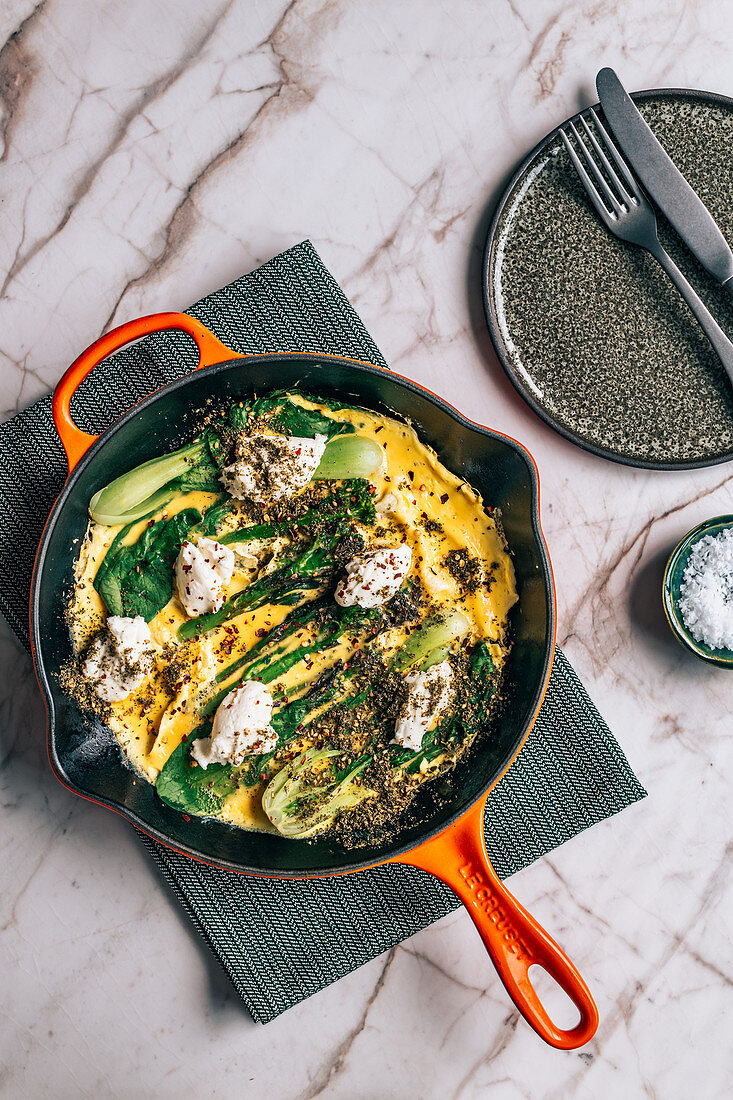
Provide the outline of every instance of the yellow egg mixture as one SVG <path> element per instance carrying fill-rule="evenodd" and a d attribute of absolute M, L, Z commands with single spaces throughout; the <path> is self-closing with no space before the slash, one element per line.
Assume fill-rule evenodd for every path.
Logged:
<path fill-rule="evenodd" d="M 369 548 L 407 542 L 414 552 L 409 576 L 418 576 L 433 604 L 462 611 L 470 621 L 473 641 L 486 639 L 497 666 L 504 660 L 507 614 L 517 598 L 513 566 L 497 522 L 485 510 L 477 492 L 445 468 L 409 425 L 362 409 L 333 410 L 297 395 L 290 400 L 335 419 L 352 423 L 359 434 L 377 442 L 385 455 L 380 469 L 370 476 L 377 502 L 384 501 L 390 511 L 378 514 L 376 527 L 360 527 Z M 249 649 L 293 610 L 291 606 L 268 606 L 244 612 L 201 637 L 180 645 L 186 656 L 181 682 L 172 685 L 160 649 L 170 658 L 171 644 L 178 644 L 177 629 L 188 618 L 176 595 L 148 625 L 158 649 L 157 669 L 132 696 L 111 705 L 108 722 L 133 766 L 152 783 L 174 749 L 200 724 L 199 709 L 217 672 Z M 69 615 L 75 649 L 80 654 L 107 619 L 107 609 L 92 583 L 106 552 L 121 528 L 90 523 L 76 567 L 76 582 Z M 262 786 L 242 787 L 226 798 L 219 816 L 242 828 L 274 831 L 261 808 Z M 323 654 L 313 653 L 305 688 L 302 663 L 272 683 L 271 688 L 282 686 L 291 702 L 299 693 L 292 688 L 297 680 L 300 693 L 338 659 L 348 659 L 355 652 L 347 640 Z M 448 552 L 464 550 L 491 569 L 492 583 L 469 592 L 445 565 Z M 234 544 L 238 562 L 231 582 L 224 591 L 227 597 L 242 589 L 257 572 L 258 544 Z M 209 492 L 181 493 L 154 517 L 171 516 L 187 506 L 203 511 L 218 498 Z M 406 635 L 400 627 L 379 636 L 378 644 L 388 652 L 399 647 Z M 287 650 L 305 644 L 313 628 L 308 623 L 287 640 Z M 124 542 L 135 543 L 149 520 L 143 520 L 132 529 Z M 216 684 L 215 691 L 238 685 L 239 672 Z M 239 525 L 234 519 L 223 522 L 220 535 Z"/>

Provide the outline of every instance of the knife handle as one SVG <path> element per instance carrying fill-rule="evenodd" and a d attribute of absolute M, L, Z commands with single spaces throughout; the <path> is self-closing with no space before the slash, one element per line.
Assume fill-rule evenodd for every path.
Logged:
<path fill-rule="evenodd" d="M 720 327 L 686 278 L 660 243 L 656 240 L 648 243 L 647 248 L 660 264 L 673 282 L 691 310 L 716 352 L 733 386 L 733 344 Z M 723 285 L 733 292 L 733 278 L 726 281 Z"/>

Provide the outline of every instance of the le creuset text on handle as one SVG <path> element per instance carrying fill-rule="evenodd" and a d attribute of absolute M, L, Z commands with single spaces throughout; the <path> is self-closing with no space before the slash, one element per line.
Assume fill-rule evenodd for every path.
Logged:
<path fill-rule="evenodd" d="M 599 1022 L 598 1010 L 587 986 L 577 969 L 557 944 L 511 894 L 496 874 L 488 859 L 483 838 L 484 798 L 450 828 L 396 860 L 426 870 L 446 883 L 464 904 L 476 926 L 492 961 L 506 989 L 520 1013 L 545 1042 L 559 1049 L 575 1049 L 586 1044 L 594 1035 Z M 531 982 L 528 969 L 535 964 L 544 968 L 565 992 L 579 1010 L 580 1019 L 573 1029 L 563 1030 L 552 1021 Z"/>

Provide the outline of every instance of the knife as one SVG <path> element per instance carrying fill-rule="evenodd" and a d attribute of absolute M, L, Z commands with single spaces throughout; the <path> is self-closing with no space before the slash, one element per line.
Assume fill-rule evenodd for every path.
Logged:
<path fill-rule="evenodd" d="M 733 252 L 706 206 L 670 158 L 626 92 L 614 70 L 607 67 L 597 72 L 596 85 L 603 112 L 624 154 L 652 198 L 696 257 L 714 277 L 733 294 Z"/>

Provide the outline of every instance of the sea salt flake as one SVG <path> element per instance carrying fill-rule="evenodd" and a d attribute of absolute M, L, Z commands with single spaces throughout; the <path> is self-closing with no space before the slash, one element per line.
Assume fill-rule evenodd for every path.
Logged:
<path fill-rule="evenodd" d="M 693 547 L 683 573 L 678 606 L 684 622 L 695 639 L 715 649 L 733 649 L 733 529 L 727 529 L 715 535 L 705 535 Z"/>

